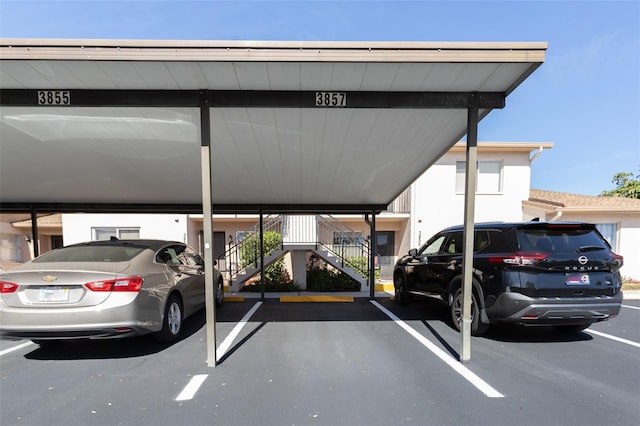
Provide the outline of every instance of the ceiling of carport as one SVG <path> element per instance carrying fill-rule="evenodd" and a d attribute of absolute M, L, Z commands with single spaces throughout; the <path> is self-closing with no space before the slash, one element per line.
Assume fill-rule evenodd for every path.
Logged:
<path fill-rule="evenodd" d="M 223 42 L 103 40 L 1 40 L 0 46 L 0 185 L 0 209 L 36 203 L 40 206 L 83 205 L 117 205 L 129 210 L 142 205 L 184 206 L 202 203 L 200 160 L 200 111 L 198 106 L 87 106 L 74 104 L 73 90 L 105 90 L 121 96 L 123 90 L 152 91 L 217 91 L 247 92 L 366 92 L 373 95 L 391 93 L 452 93 L 483 92 L 508 95 L 543 62 L 547 43 Z M 214 206 L 232 206 L 239 211 L 245 206 L 280 206 L 294 209 L 298 206 L 383 206 L 388 204 L 467 132 L 467 109 L 417 105 L 385 107 L 378 102 L 363 108 L 320 108 L 279 105 L 276 96 L 272 105 L 218 106 L 211 108 L 211 157 Z M 44 106 L 7 102 L 8 90 L 71 90 L 71 106 Z M 478 114 L 485 116 L 491 108 L 483 108 Z"/>

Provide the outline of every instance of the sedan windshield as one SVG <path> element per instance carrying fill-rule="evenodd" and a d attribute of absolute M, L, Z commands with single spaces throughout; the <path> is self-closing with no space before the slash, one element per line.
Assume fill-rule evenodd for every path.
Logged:
<path fill-rule="evenodd" d="M 117 262 L 128 261 L 143 251 L 145 247 L 133 246 L 124 246 L 92 245 L 90 246 L 74 246 L 66 247 L 50 251 L 32 261 L 36 263 L 53 262 Z"/>

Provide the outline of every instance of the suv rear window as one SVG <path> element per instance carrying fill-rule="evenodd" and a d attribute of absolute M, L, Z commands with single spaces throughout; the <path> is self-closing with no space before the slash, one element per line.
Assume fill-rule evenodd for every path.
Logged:
<path fill-rule="evenodd" d="M 517 231 L 520 250 L 528 252 L 561 253 L 600 250 L 609 249 L 605 242 L 594 229 L 568 229 L 564 228 L 554 229 L 539 229 L 541 228 L 528 229 L 524 228 Z"/>

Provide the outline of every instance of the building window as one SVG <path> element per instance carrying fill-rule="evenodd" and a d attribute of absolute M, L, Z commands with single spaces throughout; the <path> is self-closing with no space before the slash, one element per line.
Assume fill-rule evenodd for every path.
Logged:
<path fill-rule="evenodd" d="M 20 236 L 11 234 L 4 234 L 0 236 L 0 261 L 16 262 L 21 262 L 20 240 Z"/>
<path fill-rule="evenodd" d="M 362 256 L 363 242 L 363 232 L 333 232 L 333 251 L 344 258 L 353 258 Z"/>
<path fill-rule="evenodd" d="M 609 243 L 614 251 L 618 250 L 617 249 L 617 224 L 613 223 L 602 223 L 600 224 L 596 224 L 596 228 Z"/>
<path fill-rule="evenodd" d="M 351 246 L 358 245 L 358 246 L 362 245 L 363 239 L 363 232 L 334 232 L 333 237 L 333 246 Z"/>
<path fill-rule="evenodd" d="M 103 240 L 109 240 L 111 237 L 115 237 L 119 239 L 140 239 L 140 228 L 128 227 L 118 228 L 120 227 L 93 227 L 92 230 L 92 238 L 94 241 Z"/>
<path fill-rule="evenodd" d="M 476 193 L 481 194 L 497 194 L 502 193 L 502 177 L 503 161 L 478 161 L 477 164 L 476 189 Z M 465 189 L 465 181 L 466 161 L 456 161 L 456 179 L 455 183 L 456 187 L 456 193 L 464 193 Z"/>

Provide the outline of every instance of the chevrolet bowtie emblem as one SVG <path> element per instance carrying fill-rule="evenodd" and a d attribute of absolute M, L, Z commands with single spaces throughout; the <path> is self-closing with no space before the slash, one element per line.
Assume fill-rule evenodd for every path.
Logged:
<path fill-rule="evenodd" d="M 41 279 L 46 282 L 52 282 L 58 279 L 58 277 L 49 275 L 45 276 L 44 275 Z"/>

